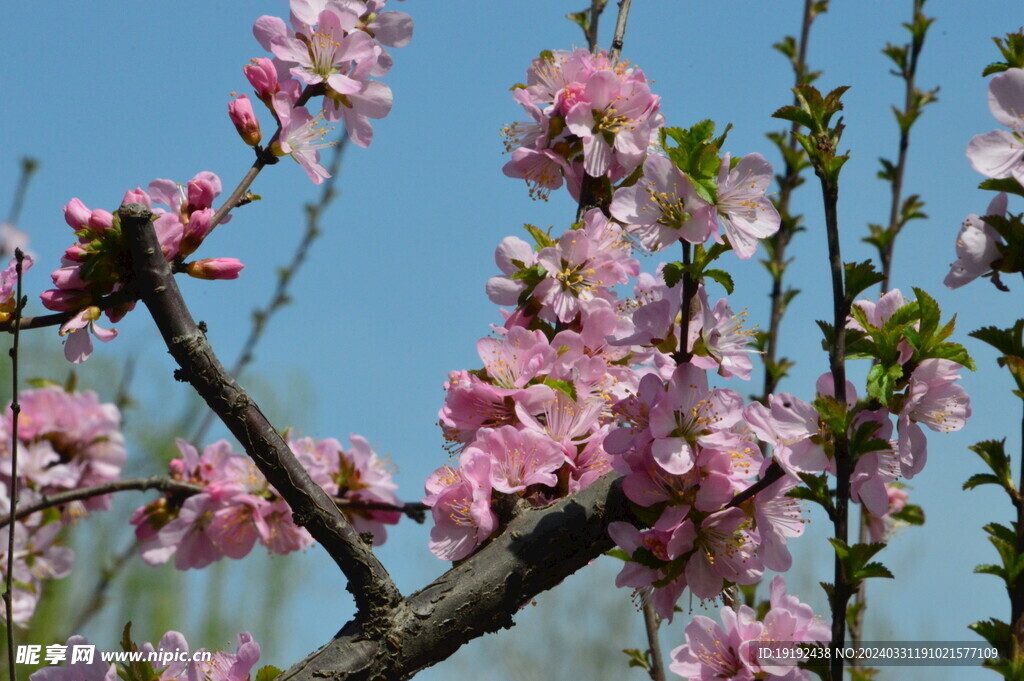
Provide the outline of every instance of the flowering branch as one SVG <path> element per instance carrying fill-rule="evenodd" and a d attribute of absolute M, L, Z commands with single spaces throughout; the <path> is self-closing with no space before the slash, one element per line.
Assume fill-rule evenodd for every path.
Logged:
<path fill-rule="evenodd" d="M 223 421 L 270 483 L 277 489 L 292 509 L 297 525 L 304 526 L 332 557 L 349 580 L 347 587 L 354 597 L 359 611 L 374 620 L 400 599 L 400 594 L 384 567 L 323 489 L 317 485 L 252 399 L 225 370 L 192 317 L 164 260 L 151 222 L 152 214 L 141 204 L 126 204 L 118 211 L 132 248 L 134 274 L 143 301 L 151 313 L 172 355 L 180 367 L 177 377 L 189 382 Z"/>
<path fill-rule="evenodd" d="M 12 364 L 12 401 L 10 407 L 12 418 L 10 503 L 11 513 L 16 513 L 19 493 L 18 474 L 18 430 L 21 407 L 19 400 L 19 355 L 20 325 L 16 324 L 10 356 Z M 6 616 L 6 631 L 9 677 L 12 681 L 16 679 L 15 666 L 14 622 L 13 611 L 13 583 L 15 544 L 15 531 L 8 531 L 6 576 L 3 596 Z M 26 302 L 22 294 L 22 280 L 24 260 L 24 253 L 19 249 L 15 250 L 16 269 L 16 294 L 13 317 L 16 322 L 20 320 L 21 312 Z"/>
<path fill-rule="evenodd" d="M 256 160 L 235 188 L 224 202 L 217 210 L 211 220 L 210 230 L 214 229 L 239 203 L 252 183 L 266 165 L 271 165 L 277 163 L 277 156 L 271 151 L 275 141 L 279 139 L 283 127 L 280 122 L 270 142 L 264 147 L 255 146 Z M 293 107 L 301 107 L 313 97 L 325 94 L 322 84 L 306 86 Z"/>
<path fill-rule="evenodd" d="M 72 502 L 84 500 L 122 491 L 143 491 L 156 490 L 166 494 L 189 496 L 206 491 L 204 486 L 163 476 L 151 476 L 146 478 L 119 480 L 93 486 L 79 488 L 57 493 L 41 495 L 38 500 L 17 510 L 14 520 L 22 520 L 35 513 L 50 508 L 59 507 Z M 352 499 L 337 497 L 332 500 L 338 508 L 357 510 L 399 511 L 419 523 L 424 522 L 427 506 L 419 502 L 410 502 L 399 505 L 367 500 Z M 0 516 L 0 528 L 6 527 L 10 523 L 11 515 Z"/>

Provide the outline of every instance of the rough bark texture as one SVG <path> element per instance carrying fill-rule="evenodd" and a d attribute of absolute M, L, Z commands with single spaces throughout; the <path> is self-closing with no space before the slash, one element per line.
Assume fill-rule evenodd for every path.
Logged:
<path fill-rule="evenodd" d="M 415 673 L 448 657 L 470 639 L 514 625 L 513 616 L 536 595 L 553 587 L 613 546 L 606 529 L 609 522 L 629 518 L 628 507 L 618 476 L 611 473 L 575 495 L 546 508 L 522 510 L 490 544 L 419 591 L 406 598 L 371 632 L 362 617 L 348 623 L 333 640 L 284 673 L 278 681 L 329 679 L 349 681 L 391 681 L 411 678 Z"/>

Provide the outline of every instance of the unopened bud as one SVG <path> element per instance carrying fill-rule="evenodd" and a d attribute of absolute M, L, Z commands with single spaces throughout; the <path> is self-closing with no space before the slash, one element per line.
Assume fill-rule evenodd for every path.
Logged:
<path fill-rule="evenodd" d="M 236 99 L 228 104 L 229 115 L 243 141 L 250 146 L 255 146 L 261 141 L 262 137 L 259 122 L 255 115 L 249 98 L 245 95 L 241 95 Z"/>
<path fill-rule="evenodd" d="M 235 258 L 209 258 L 190 262 L 185 265 L 185 270 L 187 274 L 195 278 L 211 280 L 222 279 L 237 279 L 245 264 Z"/>

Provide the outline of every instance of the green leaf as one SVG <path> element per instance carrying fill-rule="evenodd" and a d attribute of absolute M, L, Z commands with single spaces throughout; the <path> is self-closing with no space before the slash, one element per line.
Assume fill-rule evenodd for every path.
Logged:
<path fill-rule="evenodd" d="M 708 269 L 703 272 L 704 277 L 711 279 L 723 286 L 727 294 L 731 295 L 734 290 L 734 283 L 732 278 L 726 271 L 717 269 Z"/>
<path fill-rule="evenodd" d="M 983 181 L 978 185 L 980 189 L 1024 196 L 1024 189 L 1018 181 L 1012 178 L 989 179 Z"/>
<path fill-rule="evenodd" d="M 973 631 L 999 650 L 1000 654 L 1005 657 L 1008 654 L 1011 635 L 1011 631 L 1010 627 L 1007 623 L 995 618 L 988 620 L 976 622 L 967 627 Z"/>
<path fill-rule="evenodd" d="M 549 377 L 545 377 L 543 384 L 555 389 L 563 392 L 576 402 L 577 396 L 575 385 L 572 382 Z"/>
<path fill-rule="evenodd" d="M 271 681 L 281 674 L 281 669 L 271 665 L 267 665 L 259 669 L 255 677 L 255 681 Z"/>
<path fill-rule="evenodd" d="M 898 382 L 903 376 L 903 366 L 897 363 L 890 366 L 886 366 L 882 364 L 876 364 L 870 369 L 867 379 L 867 393 L 884 404 L 888 404 L 892 401 L 893 393 Z"/>
<path fill-rule="evenodd" d="M 669 263 L 664 266 L 662 271 L 666 284 L 670 288 L 674 288 L 682 279 L 686 270 L 686 266 L 681 262 L 676 261 Z"/>
<path fill-rule="evenodd" d="M 994 484 L 1002 487 L 1003 482 L 1000 478 L 992 474 L 984 473 L 980 473 L 971 476 L 965 483 L 963 483 L 962 489 L 965 490 L 973 489 L 986 484 Z"/>
<path fill-rule="evenodd" d="M 882 273 L 876 271 L 870 259 L 859 263 L 845 263 L 844 267 L 845 273 L 844 278 L 847 300 L 851 302 L 866 289 L 882 281 L 884 277 Z"/>
<path fill-rule="evenodd" d="M 628 667 L 638 667 L 650 672 L 651 667 L 646 651 L 641 651 L 637 649 L 624 649 L 621 651 L 629 657 Z"/>
<path fill-rule="evenodd" d="M 903 509 L 898 512 L 891 515 L 892 518 L 898 521 L 917 526 L 923 525 L 925 521 L 925 515 L 922 507 L 915 504 L 906 504 Z"/>
<path fill-rule="evenodd" d="M 884 578 L 893 579 L 894 577 L 890 570 L 880 562 L 870 562 L 854 574 L 854 579 L 861 580 L 871 578 Z"/>
<path fill-rule="evenodd" d="M 623 549 L 619 548 L 615 548 L 605 553 L 609 556 L 624 561 L 629 562 L 632 558 Z"/>
<path fill-rule="evenodd" d="M 534 225 L 530 224 L 524 224 L 523 227 L 535 241 L 538 250 L 555 245 L 555 241 L 551 238 L 550 232 L 545 232 Z"/>
<path fill-rule="evenodd" d="M 798 475 L 804 484 L 793 489 L 786 495 L 791 498 L 802 499 L 813 502 L 818 504 L 830 512 L 832 511 L 832 504 L 828 480 L 825 474 L 815 475 L 804 473 Z"/>

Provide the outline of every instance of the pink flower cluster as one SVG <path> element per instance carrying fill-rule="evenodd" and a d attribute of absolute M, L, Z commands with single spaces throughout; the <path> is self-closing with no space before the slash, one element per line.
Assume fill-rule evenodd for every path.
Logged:
<path fill-rule="evenodd" d="M 968 144 L 966 154 L 973 168 L 987 177 L 998 180 L 1012 180 L 1019 184 L 1024 183 L 1024 124 L 1020 112 L 1024 110 L 1024 69 L 1010 68 L 991 79 L 988 90 L 988 106 L 995 119 L 1011 130 L 998 130 L 975 136 Z M 955 244 L 957 258 L 944 282 L 948 288 L 958 288 L 981 276 L 991 276 L 999 271 L 1005 244 L 1002 238 L 984 218 L 991 217 L 1004 217 L 1007 210 L 1007 196 L 1001 192 L 994 198 L 983 216 L 971 214 L 964 220 Z M 992 280 L 999 285 L 998 278 Z"/>
<path fill-rule="evenodd" d="M 117 335 L 116 330 L 101 327 L 97 322 L 104 312 L 111 323 L 116 323 L 135 307 L 135 300 L 104 308 L 100 306 L 103 297 L 121 291 L 127 283 L 130 273 L 124 264 L 132 262 L 130 246 L 122 230 L 118 216 L 102 209 L 90 209 L 75 197 L 63 208 L 65 220 L 74 231 L 77 242 L 65 250 L 60 267 L 50 275 L 56 288 L 41 293 L 42 305 L 54 311 L 78 313 L 60 327 L 60 335 L 66 337 L 64 344 L 65 357 L 76 364 L 84 361 L 93 353 L 92 336 L 107 343 Z M 183 263 L 184 259 L 195 252 L 212 230 L 213 202 L 222 191 L 220 179 L 213 172 L 199 172 L 185 187 L 168 179 L 154 179 L 144 192 L 140 187 L 125 193 L 122 203 L 141 203 L 158 215 L 154 225 L 164 258 L 195 277 L 207 279 L 235 279 L 244 265 L 234 258 L 212 258 Z"/>
<path fill-rule="evenodd" d="M 694 180 L 676 166 L 686 144 L 711 145 L 695 138 L 707 127 L 665 134 L 681 144 L 658 156 L 645 150 L 662 120 L 641 72 L 608 64 L 607 56 L 578 51 L 546 54 L 534 62 L 527 84 L 515 93 L 535 122 L 511 127 L 506 133 L 517 145 L 505 174 L 526 178 L 537 191 L 579 181 L 583 172 L 608 182 L 609 216 L 596 207 L 559 237 L 527 225 L 536 247 L 516 237 L 504 238 L 494 255 L 501 274 L 486 282 L 489 299 L 507 307 L 504 325 L 476 345 L 483 368 L 450 373 L 439 423 L 457 461 L 436 470 L 427 481 L 425 502 L 433 509 L 432 551 L 444 560 L 464 560 L 497 533 L 522 502 L 539 507 L 583 488 L 610 469 L 623 475 L 623 490 L 644 523 L 614 522 L 608 529 L 625 564 L 615 583 L 634 589 L 667 620 L 685 589 L 700 599 L 713 599 L 731 585 L 756 583 L 766 570 L 787 571 L 793 562 L 786 543 L 804 532 L 802 505 L 789 494 L 801 483 L 800 474 L 835 473 L 833 434 L 815 405 L 785 393 L 747 404 L 737 391 L 709 385 L 707 372 L 749 380 L 753 368 L 744 313 L 734 314 L 725 298 L 713 304 L 702 284 L 685 308 L 678 264 L 671 280 L 664 265 L 653 274 L 641 273 L 632 245 L 656 252 L 678 241 L 701 246 L 710 238 L 727 243 L 743 260 L 753 257 L 759 241 L 777 231 L 781 219 L 765 194 L 772 179 L 772 167 L 758 154 L 718 159 L 717 172 Z M 855 413 L 848 438 L 867 433 L 872 449 L 858 452 L 850 496 L 878 519 L 899 511 L 894 481 L 919 474 L 928 456 L 923 426 L 942 433 L 961 428 L 970 414 L 969 398 L 957 382 L 961 366 L 947 359 L 915 359 L 915 348 L 905 338 L 897 344 L 904 375 L 888 404 L 859 399 L 852 384 L 846 384 L 847 408 Z M 895 290 L 876 301 L 859 301 L 848 326 L 870 339 L 907 301 Z M 784 471 L 780 479 L 737 501 L 775 462 Z M 825 404 L 836 396 L 830 373 L 818 379 L 815 396 Z M 772 590 L 780 622 L 790 607 L 782 586 Z M 633 298 L 621 299 L 615 288 L 633 283 Z M 620 114 L 621 126 L 601 127 Z M 759 633 L 766 626 L 749 618 Z"/>
<path fill-rule="evenodd" d="M 572 51 L 546 51 L 534 60 L 527 73 L 527 84 L 514 87 L 514 97 L 532 120 L 508 125 L 503 132 L 511 159 L 503 168 L 506 176 L 527 180 L 532 196 L 544 197 L 567 181 L 570 193 L 578 200 L 583 174 L 619 181 L 640 165 L 664 120 L 659 112 L 660 98 L 652 93 L 643 71 L 621 63 L 613 64 L 605 52 L 592 53 L 584 49 Z"/>
<path fill-rule="evenodd" d="M 329 175 L 319 162 L 319 149 L 328 146 L 326 121 L 344 121 L 350 140 L 366 148 L 374 138 L 370 119 L 384 118 L 392 108 L 392 93 L 388 86 L 372 78 L 384 76 L 394 63 L 384 47 L 403 47 L 412 39 L 413 26 L 410 17 L 402 12 L 384 11 L 385 0 L 291 0 L 290 24 L 278 17 L 263 15 L 254 24 L 254 35 L 263 48 L 274 55 L 274 59 L 257 58 L 243 69 L 257 96 L 269 109 L 281 126 L 280 134 L 272 141 L 271 148 L 276 155 L 291 155 L 303 168 L 314 183 L 320 184 Z M 243 95 L 228 106 L 231 119 L 247 144 L 256 145 L 262 139 L 250 100 Z M 310 93 L 324 96 L 322 110 L 313 116 L 304 105 Z"/>
<path fill-rule="evenodd" d="M 126 456 L 118 409 L 112 404 L 100 403 L 95 392 L 69 393 L 57 386 L 21 392 L 18 435 L 18 483 L 20 507 L 38 500 L 42 495 L 99 485 L 119 479 Z M 14 620 L 16 624 L 26 624 L 35 610 L 45 580 L 64 578 L 69 573 L 74 557 L 73 550 L 59 545 L 59 536 L 64 527 L 92 510 L 109 510 L 111 503 L 110 494 L 65 505 L 59 516 L 36 513 L 13 524 L 15 545 L 14 580 Z M 12 479 L 12 415 L 8 404 L 0 424 L 0 513 L 9 514 Z M 9 525 L 0 530 L 0 575 L 6 575 L 8 538 L 11 530 Z"/>
<path fill-rule="evenodd" d="M 743 605 L 737 610 L 727 606 L 722 607 L 720 613 L 722 625 L 705 616 L 694 616 L 686 628 L 686 643 L 672 651 L 670 669 L 675 673 L 692 681 L 709 681 L 716 679 L 783 681 L 810 681 L 810 672 L 797 668 L 793 663 L 760 657 L 759 647 L 773 646 L 781 649 L 788 645 L 823 643 L 831 640 L 830 627 L 814 615 L 811 608 L 786 592 L 786 584 L 780 575 L 772 580 L 770 591 L 770 609 L 760 621 L 750 607 Z"/>
<path fill-rule="evenodd" d="M 258 541 L 273 553 L 283 554 L 308 547 L 314 541 L 307 531 L 294 523 L 290 507 L 267 481 L 249 457 L 233 452 L 229 442 L 221 440 L 204 448 L 202 454 L 180 438 L 176 443 L 183 457 L 170 461 L 171 478 L 200 486 L 204 491 L 189 495 L 169 495 L 136 509 L 130 520 L 135 527 L 142 558 L 151 565 L 163 564 L 173 556 L 175 567 L 181 570 L 204 567 L 224 557 L 239 559 L 247 555 Z M 350 502 L 399 506 L 391 474 L 363 437 L 351 435 L 351 448 L 345 451 L 336 439 L 289 438 L 288 444 L 316 482 L 331 496 Z M 386 539 L 384 525 L 397 523 L 401 515 L 400 510 L 368 508 L 359 508 L 344 505 L 343 510 L 358 531 L 372 533 L 375 545 Z"/>
<path fill-rule="evenodd" d="M 235 653 L 219 651 L 213 652 L 207 661 L 204 648 L 190 653 L 189 643 L 179 631 L 168 631 L 155 646 L 149 641 L 133 648 L 141 652 L 145 662 L 152 654 L 154 662 L 149 662 L 160 681 L 248 681 L 253 677 L 252 672 L 261 655 L 261 648 L 249 632 L 238 633 L 238 644 Z M 36 671 L 29 677 L 30 681 L 114 681 L 128 674 L 122 665 L 103 661 L 96 654 L 91 661 L 77 661 L 64 666 L 50 666 Z M 69 638 L 66 643 L 68 652 L 76 646 L 89 645 L 84 637 L 76 635 Z"/>

